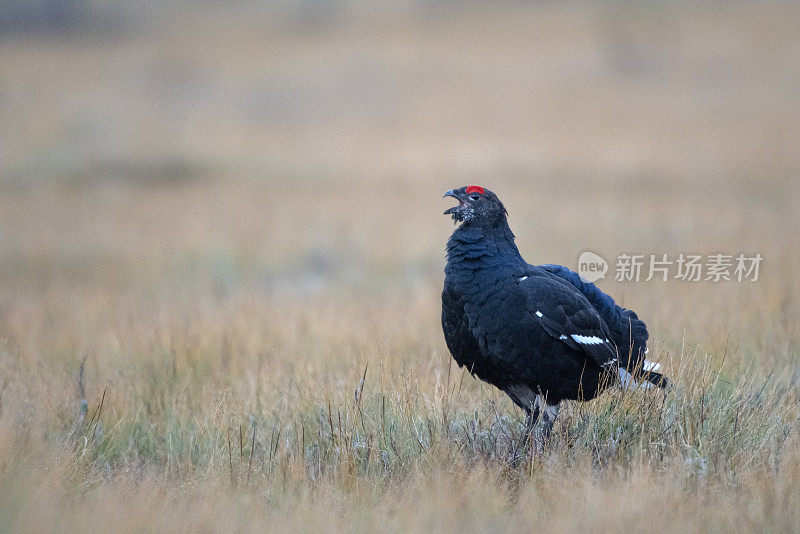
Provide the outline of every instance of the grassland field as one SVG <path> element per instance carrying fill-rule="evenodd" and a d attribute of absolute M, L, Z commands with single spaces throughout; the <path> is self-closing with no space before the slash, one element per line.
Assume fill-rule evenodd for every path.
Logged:
<path fill-rule="evenodd" d="M 615 4 L 388 5 L 384 11 L 342 3 L 319 19 L 242 3 L 174 5 L 151 20 L 105 32 L 82 28 L 67 33 L 0 34 L 0 531 L 297 531 L 800 532 L 800 53 L 800 11 L 794 3 Z M 652 354 L 676 385 L 668 393 L 610 391 L 591 403 L 565 405 L 546 449 L 513 463 L 524 419 L 507 397 L 452 363 L 439 322 L 445 241 L 452 229 L 442 192 L 471 182 L 490 187 L 504 202 L 525 259 L 576 267 L 578 254 L 589 249 L 610 260 L 620 254 L 762 254 L 757 282 L 615 281 L 612 272 L 598 285 L 647 321 Z"/>

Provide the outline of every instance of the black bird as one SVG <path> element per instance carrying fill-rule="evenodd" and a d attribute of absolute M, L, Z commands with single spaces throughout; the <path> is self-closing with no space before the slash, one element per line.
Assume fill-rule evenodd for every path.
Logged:
<path fill-rule="evenodd" d="M 465 366 L 472 374 L 504 391 L 526 414 L 527 437 L 542 413 L 544 438 L 552 428 L 561 400 L 591 400 L 612 384 L 627 387 L 666 387 L 667 379 L 657 371 L 659 365 L 646 360 L 648 332 L 645 325 L 634 312 L 621 307 L 592 283 L 582 281 L 577 273 L 558 265 L 531 266 L 521 256 L 507 221 L 507 211 L 494 193 L 479 186 L 470 186 L 445 192 L 445 196 L 454 197 L 460 204 L 443 212 L 460 224 L 447 242 L 447 260 L 442 298 L 442 326 L 448 348 L 459 366 Z"/>

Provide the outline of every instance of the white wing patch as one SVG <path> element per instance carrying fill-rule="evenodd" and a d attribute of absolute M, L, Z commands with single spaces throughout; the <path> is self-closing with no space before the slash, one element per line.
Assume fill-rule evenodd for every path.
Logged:
<path fill-rule="evenodd" d="M 570 336 L 575 342 L 579 344 L 590 345 L 595 345 L 603 343 L 603 342 L 610 343 L 609 339 L 604 339 L 597 336 L 588 336 L 577 334 L 573 334 L 568 336 L 563 334 L 557 339 L 564 341 L 568 340 Z M 542 312 L 536 309 L 535 314 L 537 317 L 542 318 L 543 316 Z"/>
<path fill-rule="evenodd" d="M 527 279 L 528 278 L 527 274 L 526 276 L 521 276 L 523 277 L 519 278 L 519 281 L 523 281 Z"/>
<path fill-rule="evenodd" d="M 571 336 L 576 343 L 583 344 L 592 345 L 599 344 L 603 343 L 603 339 L 599 337 L 595 336 L 587 336 L 576 334 L 572 334 Z"/>
<path fill-rule="evenodd" d="M 656 372 L 661 368 L 661 364 L 656 362 L 652 362 L 646 359 L 643 365 L 643 370 L 649 372 Z"/>

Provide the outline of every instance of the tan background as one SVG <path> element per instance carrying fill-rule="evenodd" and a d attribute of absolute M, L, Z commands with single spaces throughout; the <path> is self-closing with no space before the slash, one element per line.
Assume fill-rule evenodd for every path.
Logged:
<path fill-rule="evenodd" d="M 158 525 L 257 528 L 280 517 L 290 525 L 367 528 L 387 519 L 396 528 L 581 528 L 585 522 L 645 529 L 705 527 L 797 528 L 797 515 L 776 502 L 797 503 L 799 483 L 771 475 L 779 460 L 799 468 L 800 449 L 775 445 L 796 435 L 800 257 L 800 11 L 794 3 L 481 3 L 420 2 L 375 4 L 352 2 L 153 4 L 79 1 L 54 14 L 45 3 L 10 2 L 0 5 L 0 417 L 0 480 L 24 497 L 0 496 L 0 514 L 14 525 L 38 528 L 106 526 L 120 509 L 132 528 Z M 564 436 L 538 471 L 521 471 L 511 491 L 503 462 L 420 452 L 410 430 L 376 448 L 375 455 L 406 446 L 410 464 L 341 475 L 347 449 L 334 445 L 327 478 L 299 459 L 299 421 L 353 408 L 353 391 L 367 365 L 366 392 L 375 399 L 388 392 L 394 411 L 414 401 L 408 422 L 443 413 L 443 401 L 466 429 L 472 412 L 518 418 L 508 399 L 451 367 L 438 322 L 444 243 L 452 229 L 441 192 L 470 182 L 490 188 L 505 202 L 523 255 L 531 262 L 576 266 L 579 253 L 591 249 L 612 262 L 619 253 L 759 253 L 764 257 L 757 283 L 613 282 L 613 272 L 599 284 L 649 323 L 655 353 L 680 384 L 676 422 L 663 453 L 655 454 L 663 429 L 655 422 L 647 446 L 608 453 L 623 470 L 606 469 L 604 447 L 590 447 L 580 410 L 566 409 L 561 429 L 580 435 L 575 453 Z M 715 386 L 717 406 L 744 399 L 767 381 L 777 412 L 755 413 L 752 441 L 713 441 L 737 424 L 739 412 L 719 416 L 718 427 L 693 434 L 685 413 L 706 417 L 706 387 L 693 382 L 704 370 L 721 371 L 734 389 Z M 90 427 L 76 456 L 69 426 L 78 418 L 82 363 L 90 417 L 106 389 L 100 436 Z M 228 431 L 239 448 L 238 425 L 245 425 L 238 491 L 230 488 Z M 255 479 L 242 491 L 252 414 L 259 421 Z M 463 451 L 468 439 L 432 433 L 440 451 Z M 690 496 L 707 483 L 715 488 L 708 507 Z M 279 427 L 286 429 L 272 461 L 265 449 Z M 592 404 L 588 417 L 602 416 L 611 396 Z M 745 493 L 737 476 L 749 476 L 755 493 Z M 325 509 L 337 509 L 342 522 L 330 524 Z M 763 503 L 742 512 L 738 501 Z M 380 420 L 378 399 L 367 416 Z M 193 456 L 195 439 L 208 448 Z M 771 443 L 767 454 L 752 443 Z"/>

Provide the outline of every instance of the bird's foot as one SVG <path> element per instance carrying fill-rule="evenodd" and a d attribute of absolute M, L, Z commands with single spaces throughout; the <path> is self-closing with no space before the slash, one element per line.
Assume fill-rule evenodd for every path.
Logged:
<path fill-rule="evenodd" d="M 511 465 L 515 468 L 519 466 L 520 462 L 524 459 L 529 458 L 535 455 L 542 455 L 547 448 L 549 441 L 549 428 L 541 428 L 539 429 L 526 429 L 516 447 L 512 452 Z"/>

